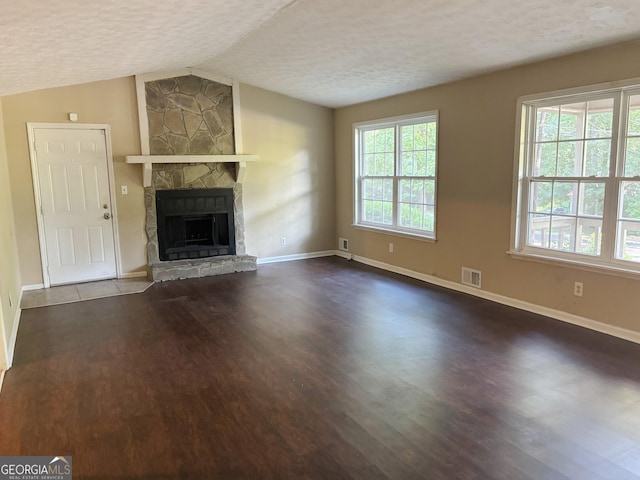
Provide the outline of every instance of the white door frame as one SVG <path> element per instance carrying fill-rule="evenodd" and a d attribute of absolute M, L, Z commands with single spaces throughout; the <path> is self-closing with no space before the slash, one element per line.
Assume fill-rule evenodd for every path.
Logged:
<path fill-rule="evenodd" d="M 116 274 L 117 278 L 122 278 L 122 273 L 118 221 L 116 202 L 115 178 L 113 166 L 113 157 L 111 147 L 110 125 L 106 124 L 77 124 L 39 123 L 27 122 L 27 128 L 29 149 L 36 213 L 41 259 L 41 264 L 44 288 L 51 287 L 47 264 L 47 255 L 44 228 L 44 223 L 37 160 L 35 149 L 35 129 L 102 130 L 105 135 L 109 190 L 113 228 Z"/>

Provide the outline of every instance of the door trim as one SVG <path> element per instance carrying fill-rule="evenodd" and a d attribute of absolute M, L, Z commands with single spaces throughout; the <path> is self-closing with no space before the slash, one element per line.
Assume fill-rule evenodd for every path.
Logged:
<path fill-rule="evenodd" d="M 116 202 L 115 178 L 111 145 L 110 125 L 106 124 L 75 124 L 41 123 L 27 122 L 28 145 L 29 149 L 36 214 L 41 261 L 41 265 L 44 287 L 48 289 L 51 285 L 47 264 L 47 256 L 41 196 L 38 171 L 37 157 L 35 153 L 35 129 L 72 130 L 102 130 L 105 135 L 109 192 L 113 225 L 113 233 L 116 273 L 117 279 L 122 277 L 121 255 L 119 237 L 118 218 Z"/>

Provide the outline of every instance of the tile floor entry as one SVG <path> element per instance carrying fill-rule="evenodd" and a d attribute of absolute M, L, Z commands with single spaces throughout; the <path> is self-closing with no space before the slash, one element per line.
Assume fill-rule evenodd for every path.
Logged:
<path fill-rule="evenodd" d="M 30 290 L 23 293 L 21 308 L 25 309 L 53 305 L 75 302 L 106 297 L 144 292 L 153 282 L 145 278 L 133 278 L 129 279 L 120 279 L 99 281 L 69 285 L 57 286 L 46 289 Z"/>

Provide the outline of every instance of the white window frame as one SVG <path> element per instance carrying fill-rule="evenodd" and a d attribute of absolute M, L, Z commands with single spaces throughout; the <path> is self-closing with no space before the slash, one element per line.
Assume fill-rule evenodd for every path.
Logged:
<path fill-rule="evenodd" d="M 359 228 L 415 238 L 427 241 L 436 242 L 437 207 L 439 148 L 439 113 L 437 109 L 413 114 L 361 122 L 353 124 L 354 152 L 354 199 L 353 226 Z M 394 175 L 387 178 L 393 178 L 393 220 L 392 225 L 387 225 L 364 221 L 362 217 L 363 142 L 362 132 L 375 129 L 389 128 L 393 126 L 395 138 Z M 435 164 L 434 175 L 399 175 L 399 163 L 402 153 L 400 127 L 433 121 L 436 126 Z M 434 194 L 433 207 L 434 211 L 433 230 L 429 231 L 409 228 L 398 225 L 399 195 L 398 183 L 400 179 L 413 179 L 434 180 Z"/>
<path fill-rule="evenodd" d="M 511 228 L 511 237 L 509 254 L 516 258 L 552 263 L 566 264 L 580 269 L 593 270 L 609 274 L 636 277 L 640 276 L 640 263 L 616 258 L 616 252 L 618 240 L 618 210 L 621 202 L 620 186 L 624 180 L 640 181 L 640 176 L 624 177 L 625 135 L 626 131 L 629 96 L 640 94 L 640 78 L 594 85 L 520 97 L 517 102 L 516 133 Z M 614 97 L 614 104 L 611 147 L 610 168 L 609 177 L 595 177 L 605 183 L 605 196 L 602 221 L 602 236 L 601 255 L 595 256 L 544 248 L 527 245 L 529 193 L 528 189 L 529 179 L 533 177 L 530 159 L 533 142 L 530 137 L 535 130 L 534 123 L 535 108 L 546 105 L 586 102 L 605 97 Z"/>

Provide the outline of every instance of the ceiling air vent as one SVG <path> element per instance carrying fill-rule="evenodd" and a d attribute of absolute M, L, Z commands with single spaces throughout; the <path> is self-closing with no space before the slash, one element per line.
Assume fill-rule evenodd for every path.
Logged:
<path fill-rule="evenodd" d="M 481 288 L 481 271 L 471 269 L 466 267 L 462 267 L 462 284 L 470 286 L 477 288 Z"/>

